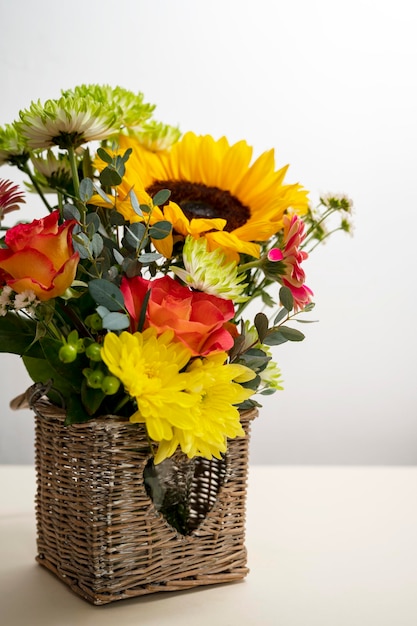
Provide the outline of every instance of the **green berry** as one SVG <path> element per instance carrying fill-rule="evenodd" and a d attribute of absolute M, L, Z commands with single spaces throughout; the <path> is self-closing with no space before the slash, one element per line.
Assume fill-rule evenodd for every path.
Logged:
<path fill-rule="evenodd" d="M 65 363 L 69 363 L 74 362 L 77 356 L 77 350 L 76 346 L 69 344 L 64 344 L 60 349 L 58 355 L 59 358 L 61 362 Z"/>
<path fill-rule="evenodd" d="M 86 355 L 89 359 L 93 361 L 98 362 L 102 360 L 101 355 L 101 348 L 99 344 L 97 343 L 92 343 L 86 347 Z"/>
<path fill-rule="evenodd" d="M 120 380 L 113 376 L 105 376 L 102 382 L 101 387 L 102 391 L 107 395 L 114 395 L 119 390 L 120 384 Z"/>
<path fill-rule="evenodd" d="M 85 322 L 86 326 L 90 328 L 94 331 L 98 331 L 102 329 L 102 319 L 99 314 L 95 313 L 90 315 L 85 319 Z"/>
<path fill-rule="evenodd" d="M 96 389 L 100 389 L 104 378 L 104 374 L 102 370 L 98 369 L 92 370 L 91 369 L 86 371 L 88 372 L 86 375 L 87 381 L 87 385 L 92 388 Z M 86 370 L 84 370 L 85 374 Z"/>

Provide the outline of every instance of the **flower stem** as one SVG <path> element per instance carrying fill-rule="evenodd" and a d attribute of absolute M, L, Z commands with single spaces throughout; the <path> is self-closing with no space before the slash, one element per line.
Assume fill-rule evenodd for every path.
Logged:
<path fill-rule="evenodd" d="M 52 208 L 47 201 L 43 193 L 41 188 L 36 180 L 26 162 L 25 164 L 18 165 L 18 169 L 27 175 L 32 183 L 35 189 L 39 195 L 42 201 L 46 207 L 49 213 L 51 213 L 53 209 Z"/>

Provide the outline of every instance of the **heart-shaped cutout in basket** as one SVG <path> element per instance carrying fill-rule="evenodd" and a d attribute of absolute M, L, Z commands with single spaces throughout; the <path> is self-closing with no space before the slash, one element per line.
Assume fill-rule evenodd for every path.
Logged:
<path fill-rule="evenodd" d="M 189 459 L 180 452 L 156 465 L 151 458 L 144 468 L 144 483 L 148 495 L 152 500 L 158 513 L 163 516 L 169 525 L 182 535 L 190 535 L 199 527 L 215 504 L 220 490 L 226 479 L 227 473 L 227 458 L 209 460 L 201 457 L 196 457 Z"/>

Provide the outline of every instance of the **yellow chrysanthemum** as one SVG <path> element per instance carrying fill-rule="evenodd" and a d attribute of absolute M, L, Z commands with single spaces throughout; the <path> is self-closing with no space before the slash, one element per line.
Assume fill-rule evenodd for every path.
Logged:
<path fill-rule="evenodd" d="M 195 218 L 227 220 L 223 230 L 204 233 L 211 250 L 220 247 L 226 250 L 229 256 L 237 258 L 240 252 L 259 258 L 260 248 L 256 242 L 266 241 L 281 229 L 283 215 L 288 209 L 303 215 L 308 209 L 307 192 L 298 184 L 283 184 L 288 165 L 275 172 L 274 151 L 265 152 L 252 164 L 252 148 L 244 141 L 230 145 L 225 137 L 217 141 L 210 136 L 198 136 L 190 132 L 168 150 L 159 152 L 150 152 L 132 138 L 120 136 L 120 147 L 122 151 L 132 147 L 133 152 L 127 163 L 124 184 L 128 188 L 142 187 L 152 196 L 162 188 L 171 190 L 171 199 L 177 207 L 175 218 L 180 222 L 182 213 L 189 220 Z"/>
<path fill-rule="evenodd" d="M 244 435 L 236 405 L 251 397 L 253 391 L 242 387 L 237 381 L 244 382 L 254 377 L 254 372 L 243 366 L 226 363 L 227 353 L 221 353 L 201 359 L 196 359 L 184 370 L 190 360 L 191 354 L 183 344 L 172 342 L 173 333 L 169 330 L 158 337 L 155 330 L 151 328 L 141 333 L 131 334 L 125 331 L 119 336 L 114 333 L 108 333 L 105 338 L 101 354 L 104 361 L 111 373 L 120 379 L 129 395 L 135 398 L 138 410 L 130 418 L 131 422 L 145 423 L 150 438 L 159 443 L 155 464 L 173 454 L 178 447 L 191 458 L 195 456 L 218 457 L 226 451 L 227 439 Z"/>
<path fill-rule="evenodd" d="M 185 391 L 189 375 L 180 372 L 189 361 L 191 353 L 182 343 L 172 343 L 173 332 L 168 331 L 157 337 L 155 329 L 149 329 L 141 333 L 131 334 L 125 331 L 119 336 L 113 333 L 108 333 L 105 338 L 102 350 L 102 357 L 112 374 L 120 379 L 129 395 L 136 398 L 138 411 L 131 417 L 131 421 L 145 423 L 150 437 L 156 441 L 173 438 L 173 427 L 183 428 L 188 426 L 188 416 L 191 406 L 197 403 L 198 398 Z"/>
<path fill-rule="evenodd" d="M 189 376 L 187 390 L 200 400 L 190 409 L 190 422 L 187 428 L 173 428 L 173 437 L 169 440 L 165 439 L 160 442 L 155 460 L 156 464 L 173 454 L 178 446 L 190 458 L 197 456 L 202 456 L 209 459 L 214 458 L 221 458 L 221 454 L 226 452 L 227 446 L 227 438 L 234 438 L 245 434 L 240 422 L 240 415 L 236 405 L 249 398 L 254 392 L 241 386 L 236 381 L 244 382 L 252 379 L 255 375 L 253 371 L 241 365 L 225 363 L 227 357 L 226 353 L 219 353 L 202 359 L 195 359 L 186 371 Z"/>

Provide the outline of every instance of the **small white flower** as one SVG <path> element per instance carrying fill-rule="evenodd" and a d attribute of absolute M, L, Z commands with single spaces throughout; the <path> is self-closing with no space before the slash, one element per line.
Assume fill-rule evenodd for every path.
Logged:
<path fill-rule="evenodd" d="M 15 310 L 19 310 L 31 307 L 35 304 L 36 296 L 34 292 L 30 290 L 26 290 L 21 293 L 16 294 L 14 301 L 14 306 Z"/>
<path fill-rule="evenodd" d="M 0 294 L 0 305 L 6 307 L 11 305 L 12 303 L 12 298 L 11 296 L 13 291 L 10 287 L 6 285 L 2 290 Z"/>

